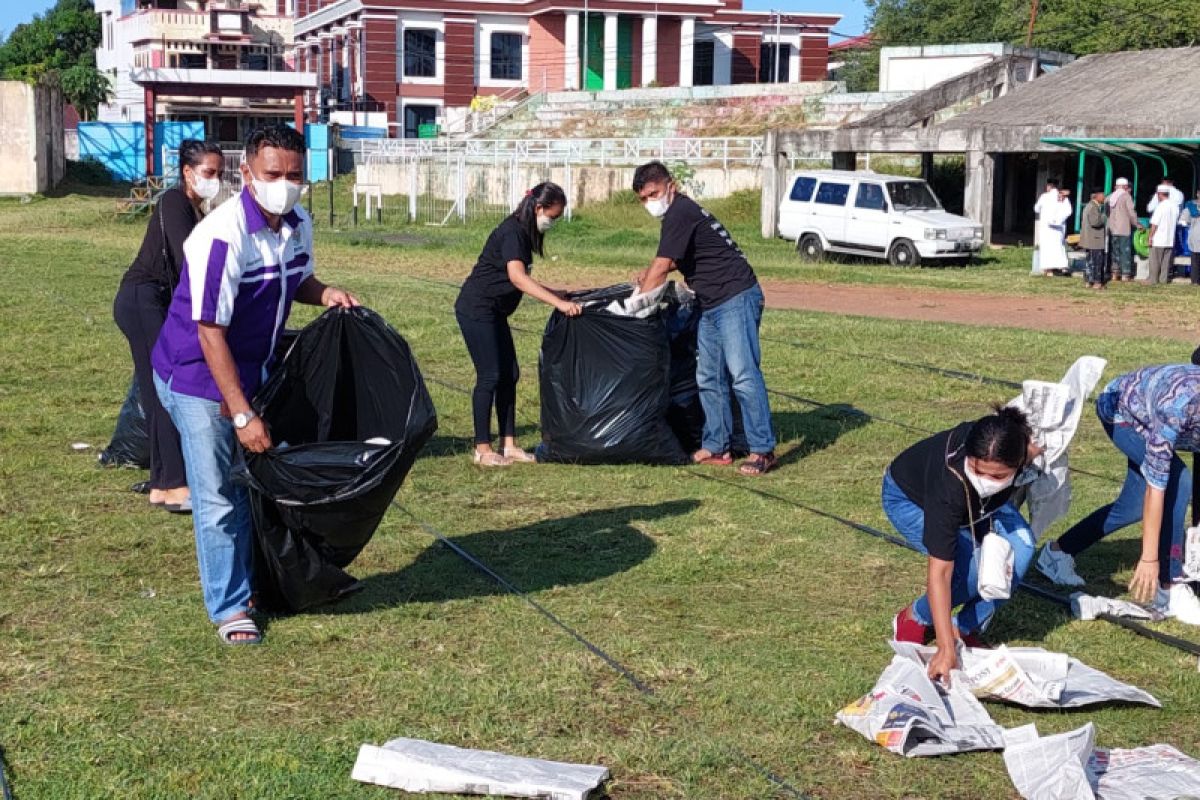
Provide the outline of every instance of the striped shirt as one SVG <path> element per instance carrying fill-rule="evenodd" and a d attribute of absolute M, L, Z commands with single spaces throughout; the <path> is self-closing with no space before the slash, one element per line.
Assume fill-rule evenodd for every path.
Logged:
<path fill-rule="evenodd" d="M 1146 455 L 1140 473 L 1152 487 L 1162 490 L 1167 486 L 1172 459 L 1177 451 L 1200 452 L 1200 367 L 1181 364 L 1147 367 L 1119 376 L 1109 383 L 1097 399 L 1097 415 L 1105 423 L 1132 427 L 1146 442 Z"/>
<path fill-rule="evenodd" d="M 182 274 L 152 356 L 154 371 L 178 393 L 218 401 L 223 400 L 199 346 L 198 322 L 223 326 L 245 396 L 252 397 L 265 379 L 277 339 L 287 319 L 297 287 L 314 273 L 311 219 L 300 206 L 283 216 L 279 233 L 272 231 L 248 188 L 226 202 L 199 223 L 185 243 Z"/>

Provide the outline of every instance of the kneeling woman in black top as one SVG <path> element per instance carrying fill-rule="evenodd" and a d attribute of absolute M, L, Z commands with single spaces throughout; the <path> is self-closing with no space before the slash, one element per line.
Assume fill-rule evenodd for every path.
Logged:
<path fill-rule="evenodd" d="M 474 268 L 462 287 L 455 304 L 456 317 L 477 373 L 473 396 L 474 462 L 484 466 L 505 466 L 515 462 L 528 462 L 536 460 L 516 445 L 515 406 L 519 369 L 508 319 L 518 306 L 523 295 L 527 294 L 552 306 L 567 316 L 578 316 L 581 307 L 535 281 L 530 275 L 534 253 L 543 257 L 543 237 L 565 210 L 566 195 L 558 185 L 547 182 L 538 185 L 528 192 L 515 211 L 491 233 Z M 501 442 L 500 452 L 493 451 L 490 419 L 493 406 L 499 423 Z"/>
<path fill-rule="evenodd" d="M 176 513 L 188 513 L 191 509 L 179 436 L 169 416 L 160 404 L 154 384 L 150 358 L 183 267 L 183 244 L 204 214 L 205 204 L 215 198 L 221 190 L 222 150 L 215 143 L 187 140 L 181 143 L 179 154 L 180 177 L 178 185 L 164 192 L 152 212 L 143 242 L 136 258 L 124 276 L 114 302 L 114 319 L 129 342 L 148 430 L 150 459 L 150 503 Z"/>
<path fill-rule="evenodd" d="M 928 666 L 930 678 L 948 680 L 950 671 L 957 666 L 956 637 L 969 646 L 980 646 L 979 635 L 1005 600 L 984 598 L 979 586 L 980 546 L 984 536 L 992 531 L 1011 546 L 1013 557 L 1011 591 L 1020 583 L 1032 559 L 1036 543 L 1030 527 L 1010 501 L 1014 479 L 1022 467 L 1039 452 L 1024 413 L 1012 408 L 998 408 L 993 414 L 937 434 L 913 445 L 892 462 L 883 479 L 882 506 L 891 523 L 914 547 L 928 556 L 927 593 L 898 613 L 893 624 L 894 639 L 922 644 L 934 637 L 938 650 Z"/>

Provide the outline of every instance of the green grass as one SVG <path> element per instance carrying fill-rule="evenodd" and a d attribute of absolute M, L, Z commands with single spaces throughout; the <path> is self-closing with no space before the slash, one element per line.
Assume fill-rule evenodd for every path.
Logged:
<path fill-rule="evenodd" d="M 567 635 L 472 570 L 401 512 L 390 513 L 352 571 L 367 582 L 367 591 L 338 607 L 272 621 L 263 649 L 222 648 L 202 612 L 189 522 L 151 510 L 127 489 L 140 473 L 97 469 L 93 452 L 72 453 L 71 442 L 106 443 L 130 374 L 128 352 L 109 312 L 117 281 L 138 247 L 144 225 L 111 222 L 112 200 L 74 196 L 26 203 L 0 200 L 0 613 L 0 738 L 17 798 L 384 798 L 396 794 L 348 779 L 359 744 L 403 736 L 612 767 L 615 799 L 772 797 L 771 786 L 739 757 L 745 753 L 816 798 L 974 798 L 1015 796 L 997 753 L 910 762 L 831 724 L 835 711 L 868 690 L 890 657 L 886 642 L 891 615 L 921 590 L 925 567 L 914 555 L 804 512 L 673 468 L 544 466 L 480 472 L 468 463 L 469 398 L 441 384 L 431 384 L 442 427 L 398 497 L 410 514 L 455 539 L 646 680 L 656 694 L 646 698 Z M 817 348 L 904 357 L 1009 379 L 1054 378 L 1084 352 L 1110 358 L 1109 375 L 1145 363 L 1187 358 L 1177 343 L 769 311 L 764 321 L 764 365 L 770 387 L 933 429 L 970 418 L 1010 393 Z M 468 387 L 474 375 L 451 314 L 453 287 L 469 269 L 487 231 L 484 227 L 332 230 L 323 225 L 317 244 L 322 276 L 356 290 L 407 337 L 428 378 Z M 1096 721 L 1102 745 L 1124 747 L 1164 741 L 1200 754 L 1194 660 L 1099 622 L 1079 623 L 1039 600 L 1019 596 L 999 617 L 994 638 L 1062 650 L 1158 695 L 1165 709 L 1117 708 L 1038 714 L 989 705 L 1002 726 L 1035 721 L 1044 734 Z M 753 484 L 877 527 L 886 526 L 877 500 L 880 471 L 915 434 L 774 397 L 784 469 Z M 653 222 L 636 207 L 614 204 L 581 211 L 577 222 L 554 230 L 549 247 L 559 260 L 537 265 L 548 281 L 611 282 L 646 263 L 654 244 Z M 785 244 L 757 239 L 754 203 L 739 197 L 715 206 L 765 275 L 1009 291 L 1026 266 L 999 260 L 979 270 L 899 272 L 867 265 L 799 268 Z M 1127 531 L 1079 559 L 1096 592 L 1120 592 L 1137 556 Z M 520 332 L 519 422 L 527 445 L 537 440 L 537 334 Z M 1077 465 L 1116 478 L 1122 465 L 1089 413 L 1072 457 Z M 1076 481 L 1072 521 L 1112 498 L 1114 485 L 1083 476 Z M 514 323 L 535 332 L 545 323 L 545 308 L 526 301 Z M 1182 293 L 1165 292 L 1137 302 L 1183 308 Z M 1029 291 L 1068 297 L 1072 289 L 1030 281 Z M 293 322 L 311 319 L 316 310 L 299 309 Z M 1196 637 L 1174 622 L 1161 629 Z"/>

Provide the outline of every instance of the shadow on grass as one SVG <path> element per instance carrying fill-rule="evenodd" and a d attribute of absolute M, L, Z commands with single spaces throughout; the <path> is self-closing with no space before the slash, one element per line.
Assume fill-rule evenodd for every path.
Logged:
<path fill-rule="evenodd" d="M 865 426 L 871 419 L 848 404 L 838 404 L 803 412 L 779 411 L 773 412 L 772 419 L 781 445 L 777 448 L 778 463 L 781 467 L 793 464 L 806 457 L 829 447 L 843 434 Z"/>
<path fill-rule="evenodd" d="M 587 583 L 629 570 L 651 556 L 656 548 L 654 541 L 633 526 L 636 521 L 650 521 L 688 514 L 699 507 L 699 501 L 688 499 L 645 505 L 622 506 L 537 522 L 514 529 L 481 531 L 448 539 L 526 593 L 555 587 Z M 396 571 L 364 578 L 362 591 L 336 605 L 312 610 L 320 614 L 354 614 L 415 602 L 436 602 L 502 594 L 508 591 L 440 542 L 435 542 L 408 566 Z"/>

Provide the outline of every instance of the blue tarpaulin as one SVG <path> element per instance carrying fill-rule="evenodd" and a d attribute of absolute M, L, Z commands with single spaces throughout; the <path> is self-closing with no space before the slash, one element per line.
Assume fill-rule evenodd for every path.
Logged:
<path fill-rule="evenodd" d="M 87 122 L 78 124 L 80 158 L 92 158 L 100 162 L 116 180 L 132 182 L 145 179 L 145 132 L 143 123 L 111 123 Z M 174 174 L 177 168 L 176 154 L 181 143 L 186 139 L 205 139 L 204 122 L 160 122 L 155 124 L 155 141 L 154 166 L 156 175 L 164 175 L 163 151 L 165 147 L 171 152 L 165 165 L 167 174 Z"/>

